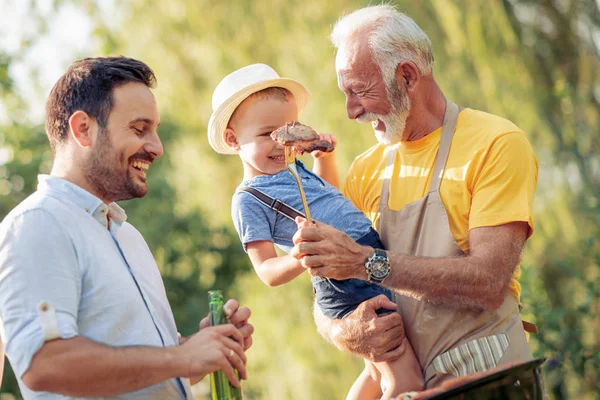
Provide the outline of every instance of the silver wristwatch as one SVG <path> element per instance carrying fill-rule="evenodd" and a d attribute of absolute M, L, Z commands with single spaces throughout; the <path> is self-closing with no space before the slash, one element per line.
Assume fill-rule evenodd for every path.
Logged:
<path fill-rule="evenodd" d="M 391 273 L 391 269 L 387 255 L 385 251 L 380 249 L 374 249 L 374 254 L 368 258 L 365 264 L 365 268 L 367 273 L 367 281 L 378 284 L 382 283 Z"/>

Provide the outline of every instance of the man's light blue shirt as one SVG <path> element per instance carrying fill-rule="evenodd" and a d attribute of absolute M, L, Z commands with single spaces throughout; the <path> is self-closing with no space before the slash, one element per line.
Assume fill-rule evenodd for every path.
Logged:
<path fill-rule="evenodd" d="M 16 374 L 24 399 L 64 399 L 68 396 L 31 391 L 23 384 L 21 377 L 29 367 L 33 356 L 42 346 L 45 340 L 81 336 L 113 347 L 134 346 L 165 347 L 178 345 L 177 329 L 157 265 L 142 235 L 131 225 L 125 222 L 125 213 L 115 204 L 107 205 L 90 193 L 76 185 L 60 178 L 40 174 L 38 190 L 8 214 L 0 225 L 0 336 L 5 345 L 6 354 Z M 119 399 L 192 399 L 188 379 L 171 379 L 145 389 L 110 398 Z"/>

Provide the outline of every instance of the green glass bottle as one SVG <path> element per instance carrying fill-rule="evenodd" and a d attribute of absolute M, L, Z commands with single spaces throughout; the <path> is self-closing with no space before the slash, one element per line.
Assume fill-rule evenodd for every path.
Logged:
<path fill-rule="evenodd" d="M 243 400 L 243 396 L 242 389 L 234 386 L 230 384 L 227 378 L 222 371 L 215 371 L 210 377 L 212 400 Z M 223 295 L 221 290 L 213 290 L 208 292 L 209 302 L 209 309 L 210 325 L 213 326 L 221 324 L 226 324 L 227 322 L 224 310 L 224 304 Z M 236 369 L 236 376 L 240 379 L 239 374 Z"/>

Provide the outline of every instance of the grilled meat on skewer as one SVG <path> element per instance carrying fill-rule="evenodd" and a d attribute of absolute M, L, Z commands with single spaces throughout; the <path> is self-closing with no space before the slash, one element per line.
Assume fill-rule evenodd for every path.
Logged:
<path fill-rule="evenodd" d="M 299 142 L 293 146 L 294 151 L 300 154 L 306 153 L 310 153 L 317 150 L 324 152 L 330 152 L 334 150 L 334 146 L 329 142 L 325 140 L 314 140 L 316 141 L 303 142 Z"/>
<path fill-rule="evenodd" d="M 284 146 L 292 146 L 299 142 L 303 142 L 319 140 L 319 136 L 313 129 L 306 125 L 300 123 L 296 121 L 292 121 L 281 127 L 271 133 L 271 138 Z"/>
<path fill-rule="evenodd" d="M 301 154 L 318 150 L 326 152 L 330 152 L 334 150 L 334 146 L 329 142 L 325 140 L 320 140 L 318 135 L 313 129 L 306 125 L 300 123 L 296 121 L 292 121 L 281 127 L 271 133 L 271 138 L 283 146 L 292 146 L 297 153 Z"/>

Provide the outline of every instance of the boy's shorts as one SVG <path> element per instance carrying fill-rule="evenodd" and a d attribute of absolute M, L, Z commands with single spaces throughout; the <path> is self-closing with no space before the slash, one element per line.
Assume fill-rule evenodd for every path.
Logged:
<path fill-rule="evenodd" d="M 319 277 L 312 277 L 312 281 L 317 303 L 324 315 L 334 319 L 341 319 L 356 309 L 358 305 L 364 301 L 382 294 L 386 295 L 393 302 L 393 298 L 391 290 L 363 280 L 356 279 L 338 280 Z M 372 227 L 369 232 L 357 241 L 359 244 L 381 249 L 385 248 L 384 247 L 377 233 Z M 379 314 L 393 311 L 385 309 L 380 309 L 376 312 Z"/>

